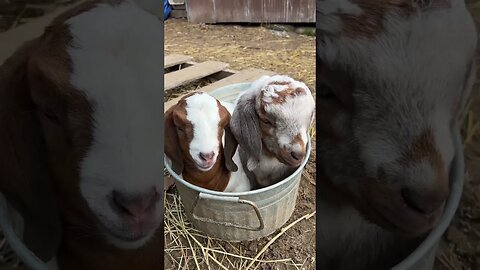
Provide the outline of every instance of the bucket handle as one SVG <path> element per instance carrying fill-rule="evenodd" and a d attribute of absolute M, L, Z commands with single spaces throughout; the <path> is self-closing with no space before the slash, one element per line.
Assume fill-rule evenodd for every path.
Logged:
<path fill-rule="evenodd" d="M 203 222 L 216 224 L 225 226 L 254 231 L 261 231 L 264 227 L 264 223 L 263 218 L 256 204 L 248 200 L 243 200 L 238 197 L 226 196 L 218 196 L 210 194 L 200 192 L 194 202 L 191 213 L 193 218 L 199 221 Z M 235 203 L 246 204 L 251 206 L 255 212 L 259 222 L 259 226 L 255 227 L 235 224 L 229 222 L 213 220 L 213 219 L 202 217 L 197 216 L 195 213 L 196 205 L 197 207 L 199 199 L 209 200 L 213 200 L 225 202 L 230 202 Z"/>
<path fill-rule="evenodd" d="M 28 249 L 16 234 L 14 230 L 10 216 L 10 207 L 6 199 L 2 193 L 0 193 L 0 227 L 2 230 L 6 240 L 13 250 L 22 261 L 25 265 L 31 269 L 40 270 L 49 270 L 48 266 L 40 259 L 33 254 L 33 252 Z"/>

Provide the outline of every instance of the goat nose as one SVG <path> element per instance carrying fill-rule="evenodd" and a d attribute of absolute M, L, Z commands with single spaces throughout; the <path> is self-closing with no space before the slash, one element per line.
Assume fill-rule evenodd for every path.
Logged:
<path fill-rule="evenodd" d="M 209 160 L 213 159 L 214 155 L 214 152 L 213 151 L 209 153 L 205 153 L 201 152 L 200 154 L 200 158 L 205 161 L 209 161 Z"/>
<path fill-rule="evenodd" d="M 160 197 L 158 191 L 153 187 L 149 192 L 139 195 L 138 194 L 134 195 L 119 192 L 114 190 L 112 193 L 112 201 L 115 209 L 121 213 L 134 217 L 138 218 L 143 216 L 154 208 L 155 204 L 159 201 Z"/>
<path fill-rule="evenodd" d="M 445 202 L 448 196 L 448 192 L 443 192 L 440 190 L 425 191 L 423 190 L 421 191 L 410 188 L 405 188 L 401 190 L 401 195 L 406 205 L 410 208 L 422 214 L 427 215 L 433 214 L 436 210 L 440 209 Z"/>
<path fill-rule="evenodd" d="M 305 154 L 304 152 L 300 151 L 292 151 L 291 154 L 292 158 L 298 161 L 302 160 L 304 158 Z"/>

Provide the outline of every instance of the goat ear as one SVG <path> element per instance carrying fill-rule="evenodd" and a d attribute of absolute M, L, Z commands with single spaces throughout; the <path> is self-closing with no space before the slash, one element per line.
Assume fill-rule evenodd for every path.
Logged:
<path fill-rule="evenodd" d="M 182 153 L 180 147 L 177 133 L 173 118 L 173 113 L 176 107 L 176 104 L 165 112 L 164 121 L 165 136 L 164 141 L 165 153 L 172 162 L 172 168 L 174 172 L 180 175 L 183 172 L 184 166 Z"/>
<path fill-rule="evenodd" d="M 256 109 L 256 95 L 248 92 L 239 97 L 230 121 L 230 128 L 233 135 L 236 139 L 239 145 L 248 156 L 247 165 L 248 170 L 252 171 L 259 165 L 262 146 L 261 134 L 258 116 Z"/>
<path fill-rule="evenodd" d="M 23 242 L 37 257 L 45 261 L 50 260 L 57 252 L 61 239 L 61 224 L 53 186 L 48 168 L 45 143 L 35 104 L 31 97 L 27 73 L 29 58 L 36 45 L 35 40 L 26 44 L 14 53 L 0 68 L 0 192 L 5 196 L 9 205 L 19 213 L 23 220 Z"/>
<path fill-rule="evenodd" d="M 238 167 L 233 160 L 233 156 L 234 156 L 237 149 L 238 143 L 231 131 L 230 126 L 231 125 L 227 124 L 224 129 L 225 131 L 225 138 L 224 157 L 226 166 L 229 171 L 236 172 L 238 169 Z"/>

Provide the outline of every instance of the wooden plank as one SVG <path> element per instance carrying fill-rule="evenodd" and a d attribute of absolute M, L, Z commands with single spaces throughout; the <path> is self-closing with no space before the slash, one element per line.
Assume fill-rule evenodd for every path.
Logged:
<path fill-rule="evenodd" d="M 255 69 L 247 69 L 225 78 L 221 80 L 217 81 L 202 88 L 198 89 L 198 91 L 210 92 L 218 88 L 222 87 L 226 85 L 245 82 L 252 82 L 258 79 L 264 75 L 274 75 L 275 73 L 271 71 L 259 69 Z"/>
<path fill-rule="evenodd" d="M 164 78 L 165 82 L 165 91 L 188 83 L 208 76 L 225 69 L 228 67 L 228 64 L 222 62 L 214 61 L 207 61 L 180 70 L 165 74 Z"/>
<path fill-rule="evenodd" d="M 192 60 L 192 57 L 183 55 L 172 54 L 170 55 L 166 55 L 164 58 L 164 68 L 168 68 L 177 65 L 182 64 L 188 62 Z"/>
<path fill-rule="evenodd" d="M 272 75 L 276 74 L 272 71 L 250 68 L 252 69 L 247 69 L 239 72 L 224 79 L 218 81 L 202 88 L 197 91 L 210 92 L 223 86 L 231 84 L 247 82 L 252 82 L 258 79 L 264 75 Z M 164 112 L 168 110 L 172 106 L 178 102 L 183 96 L 178 97 L 170 100 L 164 103 Z"/>
<path fill-rule="evenodd" d="M 227 68 L 221 71 L 211 75 L 210 77 L 214 79 L 219 80 L 223 79 L 236 73 L 238 73 L 238 71 L 232 70 Z M 182 68 L 185 68 L 194 65 L 199 64 L 196 62 L 190 61 L 182 64 Z"/>

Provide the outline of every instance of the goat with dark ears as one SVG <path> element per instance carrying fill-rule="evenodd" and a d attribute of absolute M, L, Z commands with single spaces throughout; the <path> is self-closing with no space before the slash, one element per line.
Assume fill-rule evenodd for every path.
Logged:
<path fill-rule="evenodd" d="M 454 135 L 459 129 L 459 120 L 475 79 L 475 55 L 477 36 L 474 23 L 463 2 L 454 0 L 410 1 L 373 1 L 367 0 L 349 1 L 317 0 L 317 78 L 318 88 L 317 161 L 317 204 L 319 216 L 317 227 L 318 237 L 317 254 L 320 269 L 358 270 L 369 269 L 389 269 L 407 256 L 439 221 L 449 194 L 449 173 L 454 155 Z"/>
<path fill-rule="evenodd" d="M 314 120 L 315 112 L 315 101 L 308 87 L 303 83 L 283 75 L 264 76 L 257 80 L 243 93 L 237 99 L 230 124 L 233 133 L 239 144 L 240 157 L 245 171 L 258 187 L 265 187 L 273 184 L 285 178 L 301 165 L 305 158 L 310 126 Z"/>

